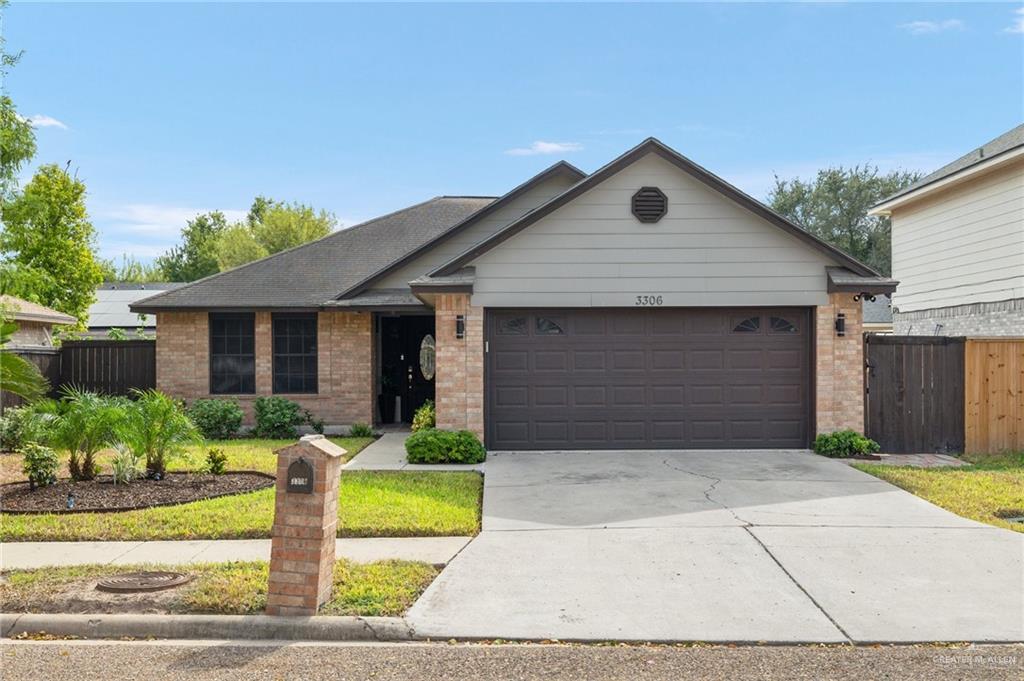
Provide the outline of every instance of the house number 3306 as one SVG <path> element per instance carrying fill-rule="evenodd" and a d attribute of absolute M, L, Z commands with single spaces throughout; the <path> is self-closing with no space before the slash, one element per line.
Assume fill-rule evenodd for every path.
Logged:
<path fill-rule="evenodd" d="M 663 304 L 663 295 L 637 295 L 635 303 L 636 306 L 659 306 Z"/>

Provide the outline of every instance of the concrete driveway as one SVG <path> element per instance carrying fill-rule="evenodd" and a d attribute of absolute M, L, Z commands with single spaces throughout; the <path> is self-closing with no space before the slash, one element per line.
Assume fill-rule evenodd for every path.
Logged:
<path fill-rule="evenodd" d="M 561 452 L 492 454 L 486 465 L 483 530 L 448 566 L 409 612 L 409 619 L 419 634 L 438 637 L 592 640 L 674 640 L 799 642 L 1024 641 L 1024 535 L 965 520 L 844 464 L 801 451 L 654 452 Z"/>

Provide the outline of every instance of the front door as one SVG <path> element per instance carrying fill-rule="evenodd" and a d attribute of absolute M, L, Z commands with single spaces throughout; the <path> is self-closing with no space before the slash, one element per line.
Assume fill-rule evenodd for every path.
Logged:
<path fill-rule="evenodd" d="M 402 422 L 411 422 L 415 411 L 426 401 L 434 399 L 435 347 L 435 330 L 434 317 L 425 315 L 411 315 L 381 318 L 381 381 L 383 400 L 388 401 L 399 397 L 400 409 L 395 415 Z M 387 421 L 386 414 L 382 414 L 383 420 Z"/>

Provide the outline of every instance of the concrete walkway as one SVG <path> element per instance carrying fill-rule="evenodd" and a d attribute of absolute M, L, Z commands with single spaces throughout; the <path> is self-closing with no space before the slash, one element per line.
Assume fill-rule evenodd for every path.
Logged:
<path fill-rule="evenodd" d="M 964 519 L 842 463 L 800 451 L 632 452 L 499 453 L 490 455 L 484 487 L 483 532 L 452 561 L 407 614 L 418 635 L 438 637 L 739 642 L 908 642 L 953 641 L 1000 642 L 1024 640 L 1024 535 Z"/>
<path fill-rule="evenodd" d="M 387 432 L 375 442 L 369 445 L 343 466 L 343 470 L 396 470 L 419 471 L 474 471 L 483 472 L 485 464 L 469 465 L 461 465 L 449 464 L 443 465 L 409 464 L 406 459 L 406 453 L 404 445 L 406 438 L 410 435 L 410 431 Z"/>
<path fill-rule="evenodd" d="M 883 454 L 879 461 L 869 461 L 846 459 L 838 459 L 851 465 L 859 463 L 895 466 L 902 466 L 920 468 L 960 467 L 970 465 L 969 463 L 951 455 L 927 453 L 919 454 Z"/>
<path fill-rule="evenodd" d="M 1 570 L 92 564 L 120 565 L 145 563 L 182 564 L 213 562 L 269 560 L 271 540 L 267 539 L 251 540 L 148 541 L 132 542 L 121 541 L 99 542 L 43 542 L 5 543 L 0 546 L 0 566 Z M 420 538 L 343 538 L 336 541 L 336 556 L 363 563 L 389 559 L 420 561 L 435 564 L 446 564 L 470 541 L 470 537 L 424 537 Z"/>

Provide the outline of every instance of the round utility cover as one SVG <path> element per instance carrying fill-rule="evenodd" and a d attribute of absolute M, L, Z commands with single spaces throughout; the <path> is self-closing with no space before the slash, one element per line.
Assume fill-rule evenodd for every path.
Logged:
<path fill-rule="evenodd" d="M 157 571 L 148 571 L 117 575 L 99 580 L 96 586 L 97 590 L 116 593 L 127 593 L 150 592 L 173 588 L 185 584 L 191 580 L 191 576 L 181 573 Z"/>

